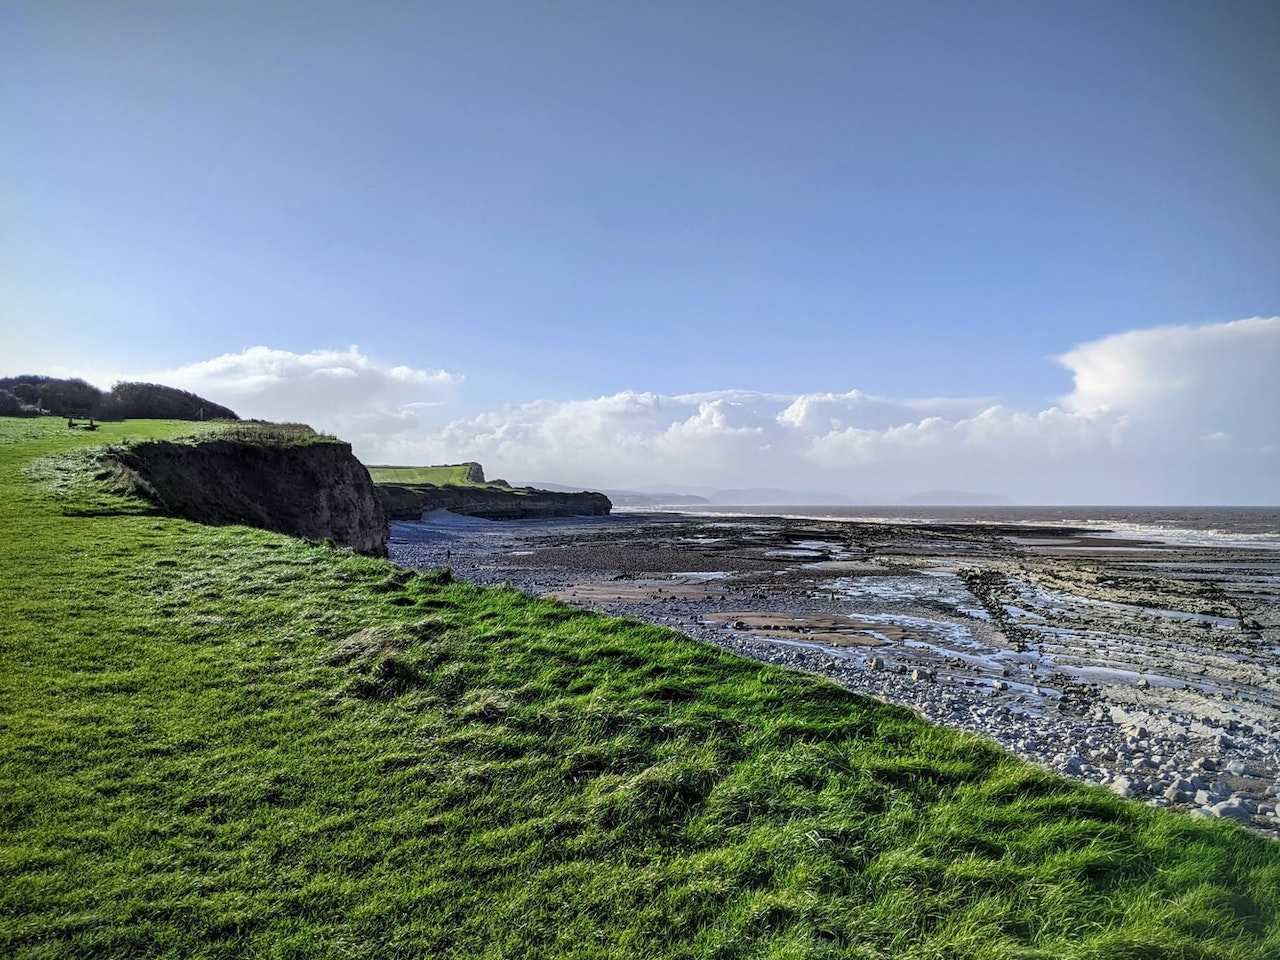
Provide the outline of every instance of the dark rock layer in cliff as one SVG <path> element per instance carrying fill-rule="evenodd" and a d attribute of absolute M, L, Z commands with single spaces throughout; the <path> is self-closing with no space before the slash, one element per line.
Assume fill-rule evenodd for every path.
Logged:
<path fill-rule="evenodd" d="M 365 554 L 386 555 L 387 515 L 366 469 L 354 456 L 348 443 L 332 440 L 298 444 L 280 444 L 214 437 L 186 442 L 149 441 L 110 451 L 106 456 L 124 469 L 140 492 L 166 512 L 206 523 L 240 523 L 312 539 L 329 540 Z"/>
<path fill-rule="evenodd" d="M 530 488 L 486 487 L 454 485 L 410 484 L 380 484 L 376 487 L 390 519 L 417 520 L 427 511 L 443 509 L 462 515 L 491 519 L 525 519 L 545 517 L 600 516 L 609 514 L 612 504 L 607 496 L 595 492 L 563 493 Z"/>

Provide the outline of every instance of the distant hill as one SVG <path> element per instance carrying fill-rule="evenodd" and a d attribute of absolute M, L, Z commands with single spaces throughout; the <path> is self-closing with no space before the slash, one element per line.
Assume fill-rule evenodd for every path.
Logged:
<path fill-rule="evenodd" d="M 851 502 L 847 496 L 837 493 L 817 491 L 795 491 L 776 488 L 718 489 L 709 495 L 709 501 L 714 504 L 733 505 L 844 505 Z"/>
<path fill-rule="evenodd" d="M 605 493 L 616 507 L 721 505 L 726 506 L 855 506 L 859 505 L 978 506 L 1004 506 L 1013 503 L 1010 499 L 1001 495 L 949 490 L 922 491 L 901 499 L 890 499 L 883 497 L 855 497 L 830 491 L 800 491 L 769 487 L 752 488 L 700 489 L 700 494 L 599 488 L 599 492 Z M 581 486 L 547 482 L 529 482 L 528 486 L 554 491 L 574 492 L 588 489 Z"/>
<path fill-rule="evenodd" d="M 46 413 L 71 417 L 91 416 L 103 419 L 240 420 L 235 411 L 190 392 L 159 384 L 139 382 L 119 382 L 109 391 L 103 391 L 79 378 L 64 379 L 39 375 L 20 375 L 0 379 L 0 414 L 15 415 Z"/>
<path fill-rule="evenodd" d="M 605 494 L 616 507 L 706 505 L 712 503 L 706 497 L 689 494 L 658 492 L 646 492 L 631 490 L 602 488 L 597 491 Z M 527 486 L 558 492 L 587 492 L 591 489 L 581 486 L 544 482 L 528 482 Z"/>
<path fill-rule="evenodd" d="M 911 495 L 902 501 L 902 505 L 947 506 L 1004 506 L 1011 505 L 1013 501 L 1006 496 L 963 491 L 938 490 L 919 492 Z"/>
<path fill-rule="evenodd" d="M 616 506 L 747 505 L 795 505 L 806 504 L 839 505 L 851 503 L 847 496 L 829 492 L 798 492 L 775 488 L 757 488 L 705 490 L 700 494 L 600 488 Z M 586 489 L 579 486 L 539 482 L 530 485 L 549 490 L 576 491 Z"/>

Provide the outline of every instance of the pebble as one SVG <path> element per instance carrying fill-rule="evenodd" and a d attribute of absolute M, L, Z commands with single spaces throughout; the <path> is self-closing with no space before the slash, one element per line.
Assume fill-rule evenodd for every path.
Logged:
<path fill-rule="evenodd" d="M 1209 812 L 1216 817 L 1233 819 L 1239 822 L 1248 822 L 1252 819 L 1252 815 L 1238 798 L 1232 798 L 1214 804 L 1208 808 Z"/>
<path fill-rule="evenodd" d="M 1133 797 L 1138 791 L 1134 781 L 1128 777 L 1120 776 L 1111 781 L 1108 785 L 1111 791 L 1122 797 Z"/>

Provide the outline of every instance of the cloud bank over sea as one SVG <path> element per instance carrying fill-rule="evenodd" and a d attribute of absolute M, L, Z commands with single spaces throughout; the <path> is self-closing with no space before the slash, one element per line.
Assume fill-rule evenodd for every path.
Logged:
<path fill-rule="evenodd" d="M 1074 389 L 1041 409 L 1019 409 L 999 402 L 999 383 L 985 397 L 884 397 L 857 390 L 783 394 L 741 389 L 666 395 L 637 388 L 577 400 L 537 400 L 451 417 L 465 383 L 461 373 L 379 363 L 355 348 L 297 353 L 258 346 L 143 377 L 199 392 L 248 416 L 305 421 L 351 440 L 365 462 L 426 463 L 480 460 L 491 475 L 612 487 L 676 489 L 697 486 L 843 490 L 851 497 L 884 498 L 919 490 L 945 488 L 1004 494 L 1024 503 L 1280 503 L 1280 315 L 1197 326 L 1170 326 L 1129 331 L 1073 346 L 1052 360 L 1071 372 Z"/>

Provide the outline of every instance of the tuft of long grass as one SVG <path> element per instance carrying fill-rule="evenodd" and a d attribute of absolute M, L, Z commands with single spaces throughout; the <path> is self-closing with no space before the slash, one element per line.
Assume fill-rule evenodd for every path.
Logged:
<path fill-rule="evenodd" d="M 1 420 L 0 441 L 0 955 L 20 957 L 555 957 L 1268 958 L 1280 956 L 1280 847 L 1231 825 L 1160 812 L 1027 766 L 980 739 L 928 725 L 907 711 L 857 697 L 824 681 L 734 657 L 668 630 L 396 568 L 386 562 L 242 527 L 206 527 L 157 515 L 103 486 L 83 445 L 180 436 L 191 424 L 107 423 L 96 437 L 37 421 Z"/>
<path fill-rule="evenodd" d="M 253 421 L 237 421 L 219 424 L 216 428 L 219 439 L 253 444 L 283 447 L 338 442 L 333 435 L 319 433 L 306 424 Z"/>

